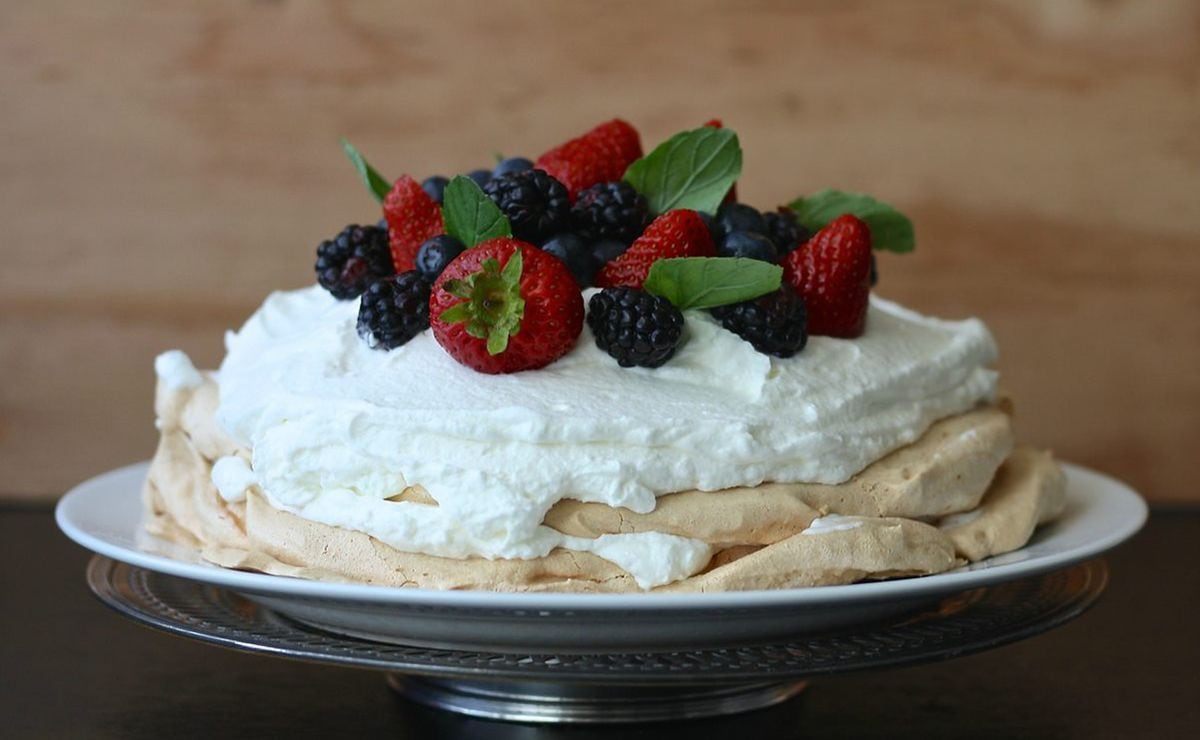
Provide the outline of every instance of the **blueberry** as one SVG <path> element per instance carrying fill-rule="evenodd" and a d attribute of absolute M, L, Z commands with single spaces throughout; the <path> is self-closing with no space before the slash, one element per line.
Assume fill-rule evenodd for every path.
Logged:
<path fill-rule="evenodd" d="M 544 251 L 555 256 L 565 264 L 582 288 L 591 285 L 600 265 L 584 241 L 574 234 L 564 233 L 551 238 L 541 247 Z"/>
<path fill-rule="evenodd" d="M 416 268 L 426 280 L 431 282 L 435 280 L 452 260 L 464 251 L 465 247 L 460 241 L 451 236 L 444 234 L 430 238 L 421 245 L 415 259 Z"/>
<path fill-rule="evenodd" d="M 389 228 L 386 218 L 382 218 L 377 221 L 376 226 L 381 229 L 385 230 L 386 232 Z"/>
<path fill-rule="evenodd" d="M 444 191 L 449 181 L 447 177 L 437 175 L 426 178 L 421 184 L 422 189 L 436 202 L 442 204 Z"/>
<path fill-rule="evenodd" d="M 778 251 L 774 243 L 767 237 L 761 234 L 747 231 L 734 231 L 726 236 L 717 248 L 718 256 L 750 258 L 773 263 L 778 261 Z"/>
<path fill-rule="evenodd" d="M 598 264 L 602 266 L 626 251 L 629 246 L 618 240 L 602 240 L 592 244 L 591 251 Z"/>
<path fill-rule="evenodd" d="M 761 213 L 752 207 L 741 203 L 731 203 L 720 206 L 716 219 L 724 234 L 731 234 L 735 232 L 753 232 L 759 234 L 767 234 L 767 224 Z"/>
<path fill-rule="evenodd" d="M 708 230 L 715 244 L 720 244 L 724 237 L 724 233 L 715 216 L 706 212 L 700 211 L 698 213 Z"/>
<path fill-rule="evenodd" d="M 483 169 L 477 169 L 467 173 L 467 177 L 475 182 L 481 188 L 491 180 L 493 176 L 491 170 Z"/>
<path fill-rule="evenodd" d="M 527 158 L 521 157 L 511 157 L 503 160 L 494 168 L 492 173 L 494 177 L 499 177 L 506 174 L 528 170 L 533 168 L 533 162 Z"/>

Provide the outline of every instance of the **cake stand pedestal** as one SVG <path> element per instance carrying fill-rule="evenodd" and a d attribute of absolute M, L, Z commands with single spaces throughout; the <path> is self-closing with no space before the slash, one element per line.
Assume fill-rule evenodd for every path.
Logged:
<path fill-rule="evenodd" d="M 1108 570 L 1103 560 L 1093 560 L 1029 578 L 959 593 L 899 618 L 822 633 L 797 635 L 785 641 L 753 645 L 698 645 L 693 648 L 633 653 L 605 653 L 603 634 L 596 634 L 596 654 L 504 653 L 418 647 L 366 641 L 327 632 L 290 620 L 229 590 L 132 566 L 97 555 L 88 567 L 88 584 L 103 602 L 126 617 L 159 630 L 229 648 L 278 657 L 385 671 L 390 685 L 411 701 L 465 715 L 509 721 L 548 723 L 614 723 L 690 719 L 740 713 L 777 704 L 795 696 L 813 677 L 858 670 L 878 669 L 954 658 L 1034 636 L 1073 619 L 1093 604 L 1106 587 Z"/>

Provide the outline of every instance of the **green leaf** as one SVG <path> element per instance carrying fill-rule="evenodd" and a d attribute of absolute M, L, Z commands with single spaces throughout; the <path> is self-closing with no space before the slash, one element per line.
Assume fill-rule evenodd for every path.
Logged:
<path fill-rule="evenodd" d="M 629 166 L 623 179 L 646 197 L 652 214 L 661 214 L 673 209 L 686 208 L 713 214 L 742 171 L 742 154 L 737 136 L 731 129 L 704 127 L 674 135 L 651 152 Z"/>
<path fill-rule="evenodd" d="M 915 237 L 912 223 L 908 218 L 891 206 L 867 195 L 827 189 L 796 200 L 789 205 L 803 225 L 812 232 L 816 232 L 840 216 L 849 213 L 865 221 L 870 229 L 873 249 L 900 253 L 911 252 L 915 247 Z"/>
<path fill-rule="evenodd" d="M 344 136 L 341 141 L 344 152 L 358 172 L 364 183 L 377 200 L 382 203 L 391 189 L 391 184 L 370 165 L 363 156 Z"/>
<path fill-rule="evenodd" d="M 446 232 L 463 243 L 468 248 L 490 239 L 512 235 L 511 226 L 503 213 L 480 188 L 475 182 L 464 176 L 459 175 L 453 178 L 446 187 L 443 197 L 443 216 Z"/>
<path fill-rule="evenodd" d="M 704 258 L 691 257 L 662 259 L 653 263 L 643 287 L 648 292 L 669 299 L 679 310 L 708 308 L 750 300 L 780 289 L 783 271 L 780 266 L 758 260 L 742 258 Z"/>

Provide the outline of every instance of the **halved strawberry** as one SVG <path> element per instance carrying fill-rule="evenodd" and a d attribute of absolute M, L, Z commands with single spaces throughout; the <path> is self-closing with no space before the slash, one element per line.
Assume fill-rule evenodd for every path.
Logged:
<path fill-rule="evenodd" d="M 853 215 L 846 214 L 837 218 L 783 259 L 784 279 L 803 296 L 806 304 L 809 334 L 848 338 L 860 336 L 864 332 L 869 300 L 871 263 L 871 237 L 868 225 Z"/>
<path fill-rule="evenodd" d="M 654 220 L 627 250 L 604 265 L 597 276 L 595 283 L 600 287 L 626 287 L 641 288 L 653 263 L 659 259 L 679 257 L 711 257 L 717 255 L 711 235 L 704 222 L 694 210 L 678 209 L 663 214 Z"/>
<path fill-rule="evenodd" d="M 401 273 L 415 269 L 415 257 L 423 241 L 445 232 L 440 206 L 421 188 L 420 183 L 406 175 L 397 179 L 383 202 L 383 211 L 388 225 L 389 239 L 393 262 L 397 273 Z"/>
<path fill-rule="evenodd" d="M 628 123 L 620 119 L 614 119 L 597 126 L 586 133 L 544 153 L 536 160 L 534 167 L 545 171 L 560 182 L 567 188 L 570 199 L 574 201 L 579 192 L 598 183 L 620 180 L 631 163 L 643 156 L 638 132 Z"/>
<path fill-rule="evenodd" d="M 464 251 L 449 264 L 434 283 L 430 298 L 430 323 L 436 341 L 459 362 L 484 374 L 508 373 L 543 367 L 570 351 L 582 330 L 584 306 L 579 287 L 564 263 L 548 253 L 517 239 L 501 236 Z"/>

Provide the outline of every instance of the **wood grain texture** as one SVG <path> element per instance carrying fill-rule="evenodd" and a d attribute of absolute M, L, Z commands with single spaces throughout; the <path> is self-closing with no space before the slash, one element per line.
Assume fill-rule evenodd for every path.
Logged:
<path fill-rule="evenodd" d="M 642 2 L 276 2 L 0 4 L 0 374 L 0 493 L 52 497 L 84 476 L 150 455 L 154 442 L 151 402 L 153 356 L 178 346 L 209 367 L 219 360 L 223 330 L 238 325 L 270 290 L 308 283 L 314 245 L 348 222 L 378 217 L 336 144 L 346 134 L 387 174 L 453 172 L 488 163 L 493 151 L 532 154 L 615 114 L 632 120 L 648 143 L 717 115 L 739 131 L 746 153 L 742 200 L 767 207 L 826 185 L 872 192 L 910 212 L 919 230 L 916 254 L 881 258 L 881 293 L 931 314 L 985 318 L 999 339 L 1004 387 L 1017 399 L 1022 439 L 1127 479 L 1156 501 L 1200 500 L 1187 472 L 1200 434 L 1200 8 L 1197 2 L 794 3 Z"/>

